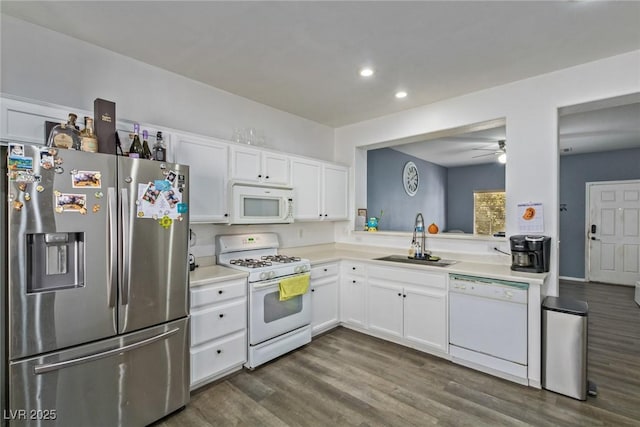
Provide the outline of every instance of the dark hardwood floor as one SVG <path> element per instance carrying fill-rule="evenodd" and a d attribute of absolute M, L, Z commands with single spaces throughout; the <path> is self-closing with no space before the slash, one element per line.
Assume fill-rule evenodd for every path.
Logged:
<path fill-rule="evenodd" d="M 640 426 L 640 309 L 633 301 L 633 288 L 617 286 L 563 282 L 560 293 L 589 302 L 589 378 L 598 384 L 599 394 L 583 402 L 551 392 L 522 386 L 469 369 L 435 357 L 343 328 L 338 328 L 316 339 L 310 344 L 251 372 L 244 371 L 194 392 L 187 408 L 157 423 L 161 427 L 222 426 L 421 426 L 429 425 L 470 426 Z"/>

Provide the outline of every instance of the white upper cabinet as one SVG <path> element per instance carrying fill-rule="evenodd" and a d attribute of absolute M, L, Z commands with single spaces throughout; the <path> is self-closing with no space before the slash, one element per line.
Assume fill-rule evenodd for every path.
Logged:
<path fill-rule="evenodd" d="M 294 191 L 294 199 L 293 203 L 295 220 L 318 220 L 322 219 L 321 193 L 322 185 L 322 164 L 311 160 L 301 159 L 292 159 L 292 180 Z"/>
<path fill-rule="evenodd" d="M 173 139 L 171 148 L 174 153 L 175 163 L 189 165 L 190 189 L 190 222 L 228 222 L 227 184 L 228 166 L 228 144 L 208 138 L 202 138 L 177 134 Z"/>
<path fill-rule="evenodd" d="M 323 214 L 323 219 L 328 220 L 343 220 L 348 218 L 348 168 L 336 165 L 329 165 L 324 165 L 323 190 L 324 203 Z"/>
<path fill-rule="evenodd" d="M 305 159 L 292 158 L 291 174 L 294 191 L 294 220 L 343 220 L 348 218 L 348 168 L 342 166 Z"/>
<path fill-rule="evenodd" d="M 231 146 L 231 179 L 240 181 L 279 185 L 290 185 L 289 163 L 290 161 L 288 156 L 267 151 L 243 147 Z"/>
<path fill-rule="evenodd" d="M 72 112 L 78 114 L 78 125 L 82 122 L 82 115 L 88 115 L 88 113 L 81 111 L 67 111 L 61 108 L 47 106 L 6 98 L 2 98 L 0 113 L 0 137 L 4 140 L 17 141 L 45 145 L 47 141 L 47 135 L 45 135 L 45 122 L 48 121 L 57 123 L 66 122 L 68 117 L 68 113 Z"/>

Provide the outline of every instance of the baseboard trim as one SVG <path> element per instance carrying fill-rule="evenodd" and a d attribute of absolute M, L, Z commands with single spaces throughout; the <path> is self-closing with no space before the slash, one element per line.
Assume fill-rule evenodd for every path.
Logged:
<path fill-rule="evenodd" d="M 587 280 L 586 278 L 582 278 L 563 276 L 559 276 L 559 280 L 573 281 L 578 282 L 587 282 Z"/>

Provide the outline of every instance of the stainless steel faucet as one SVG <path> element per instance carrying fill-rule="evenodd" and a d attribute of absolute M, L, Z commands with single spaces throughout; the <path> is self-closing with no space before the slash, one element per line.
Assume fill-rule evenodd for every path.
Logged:
<path fill-rule="evenodd" d="M 419 243 L 419 248 L 416 252 L 415 257 L 418 258 L 422 258 L 426 255 L 425 246 L 425 227 L 423 218 L 422 213 L 418 213 L 415 218 L 414 227 L 413 233 L 412 244 Z M 420 231 L 421 232 L 420 243 L 416 242 L 416 237 L 417 237 L 416 233 Z"/>

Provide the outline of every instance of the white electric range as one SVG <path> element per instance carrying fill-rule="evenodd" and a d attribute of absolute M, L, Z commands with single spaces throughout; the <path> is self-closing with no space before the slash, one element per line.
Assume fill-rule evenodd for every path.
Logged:
<path fill-rule="evenodd" d="M 279 242 L 276 233 L 256 233 L 258 234 L 224 235 L 216 236 L 216 251 L 218 264 L 239 270 L 248 272 L 249 298 L 248 316 L 249 322 L 248 362 L 244 366 L 252 369 L 311 341 L 311 304 L 309 291 L 303 294 L 284 301 L 279 301 L 279 281 L 285 278 L 309 275 L 310 261 L 302 258 L 278 254 Z"/>

